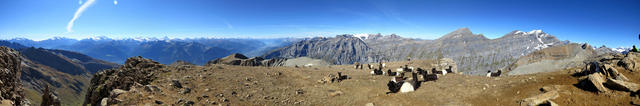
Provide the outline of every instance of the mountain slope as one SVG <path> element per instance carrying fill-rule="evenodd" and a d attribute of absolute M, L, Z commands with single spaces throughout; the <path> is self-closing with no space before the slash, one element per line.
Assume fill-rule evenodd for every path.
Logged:
<path fill-rule="evenodd" d="M 62 105 L 79 105 L 83 101 L 78 101 L 86 92 L 86 88 L 89 84 L 90 77 L 89 75 L 101 70 L 113 68 L 118 66 L 117 64 L 95 59 L 80 53 L 61 50 L 55 50 L 29 47 L 16 50 L 21 54 L 15 57 L 20 58 L 22 61 L 20 65 L 22 74 L 17 76 L 20 80 L 25 89 L 24 90 L 26 98 L 30 100 L 34 104 L 41 104 L 43 90 L 48 86 L 53 90 L 53 94 L 60 98 Z"/>
<path fill-rule="evenodd" d="M 28 95 L 26 96 L 35 104 L 39 104 L 43 89 L 47 86 L 49 86 L 54 89 L 54 93 L 59 97 L 64 105 L 76 105 L 81 104 L 81 101 L 77 101 L 86 93 L 86 88 L 89 84 L 90 77 L 89 75 L 104 69 L 108 69 L 118 67 L 117 64 L 95 59 L 79 53 L 60 50 L 54 50 L 38 48 L 34 48 L 24 48 L 20 50 L 23 60 L 22 68 L 23 74 L 21 77 L 22 82 L 26 89 Z"/>
<path fill-rule="evenodd" d="M 592 48 L 585 44 L 581 45 L 579 44 L 571 43 L 571 44 L 560 46 L 551 47 L 536 51 L 525 56 L 521 57 L 507 68 L 503 71 L 507 71 L 507 75 L 516 75 L 529 74 L 541 72 L 548 72 L 560 70 L 573 67 L 584 66 L 583 61 L 593 58 L 597 57 L 597 52 Z"/>

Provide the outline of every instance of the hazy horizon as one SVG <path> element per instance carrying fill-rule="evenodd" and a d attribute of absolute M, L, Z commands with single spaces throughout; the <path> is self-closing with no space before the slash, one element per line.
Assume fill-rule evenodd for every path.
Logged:
<path fill-rule="evenodd" d="M 526 0 L 520 1 L 500 0 L 478 1 L 469 0 L 441 1 L 374 1 L 356 0 L 352 1 L 322 0 L 299 1 L 295 0 L 276 1 L 226 0 L 186 0 L 182 1 L 166 0 L 64 0 L 60 1 L 38 0 L 7 0 L 0 3 L 0 14 L 11 17 L 0 17 L 0 39 L 25 38 L 37 40 L 42 40 L 54 37 L 63 37 L 79 39 L 102 36 L 113 38 L 135 38 L 139 37 L 150 38 L 198 38 L 202 37 L 225 38 L 294 38 L 320 36 L 331 37 L 341 34 L 371 34 L 380 33 L 384 35 L 395 34 L 408 38 L 435 39 L 459 28 L 469 28 L 474 34 L 482 34 L 488 38 L 495 39 L 515 30 L 527 32 L 533 30 L 542 30 L 563 40 L 587 43 L 598 46 L 603 45 L 610 47 L 628 47 L 638 43 L 639 26 L 640 22 L 640 1 L 634 0 L 609 1 L 603 0 L 592 0 L 584 1 L 572 0 L 564 1 L 542 0 Z"/>

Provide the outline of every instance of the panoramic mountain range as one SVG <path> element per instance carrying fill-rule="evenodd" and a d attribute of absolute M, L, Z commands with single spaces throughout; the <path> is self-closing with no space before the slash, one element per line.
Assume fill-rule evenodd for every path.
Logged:
<path fill-rule="evenodd" d="M 261 55 L 270 50 L 287 45 L 296 40 L 296 38 L 253 39 L 225 38 L 204 38 L 182 39 L 170 39 L 166 38 L 160 39 L 155 38 L 135 39 L 114 39 L 103 37 L 83 39 L 79 40 L 61 37 L 54 37 L 54 38 L 38 41 L 22 38 L 11 39 L 7 41 L 23 45 L 29 47 L 40 47 L 50 49 L 56 49 L 74 51 L 85 54 L 92 57 L 103 60 L 116 63 L 123 63 L 126 58 L 134 56 L 141 56 L 153 59 L 163 64 L 169 64 L 176 61 L 181 60 L 192 63 L 202 65 L 206 63 L 207 61 L 229 55 L 233 53 L 241 53 L 250 56 L 256 56 Z"/>
<path fill-rule="evenodd" d="M 263 56 L 268 59 L 278 57 L 284 58 L 307 57 L 321 59 L 334 64 L 351 64 L 357 62 L 362 63 L 398 61 L 403 61 L 409 59 L 428 59 L 451 58 L 456 62 L 460 71 L 466 74 L 480 75 L 485 73 L 489 70 L 497 70 L 505 68 L 519 58 L 535 51 L 550 47 L 566 45 L 571 41 L 561 41 L 554 36 L 546 33 L 540 30 L 535 30 L 527 32 L 515 30 L 499 38 L 494 39 L 490 39 L 481 34 L 475 34 L 471 32 L 469 28 L 460 28 L 437 39 L 431 40 L 404 38 L 394 34 L 385 36 L 378 34 L 370 34 L 365 36 L 341 35 L 332 38 L 324 37 L 311 38 L 305 39 L 267 53 Z M 604 53 L 612 52 L 614 50 L 604 47 L 600 50 Z"/>
<path fill-rule="evenodd" d="M 25 89 L 24 94 L 31 102 L 37 104 L 43 102 L 41 95 L 49 93 L 43 91 L 49 86 L 52 90 L 51 95 L 61 96 L 61 101 L 66 105 L 74 105 L 83 104 L 81 100 L 86 93 L 92 74 L 101 72 L 106 69 L 114 69 L 121 66 L 127 58 L 140 56 L 164 64 L 174 63 L 171 67 L 181 67 L 192 63 L 200 65 L 211 66 L 218 64 L 249 66 L 321 66 L 332 64 L 340 65 L 357 63 L 391 62 L 411 60 L 440 60 L 444 58 L 452 59 L 457 66 L 457 70 L 465 74 L 478 75 L 486 74 L 487 70 L 503 70 L 510 75 L 530 74 L 540 72 L 547 72 L 585 65 L 581 62 L 605 54 L 624 54 L 628 53 L 628 48 L 621 48 L 593 47 L 587 44 L 579 44 L 559 40 L 554 36 L 538 30 L 525 32 L 516 30 L 495 39 L 489 39 L 480 34 L 474 34 L 467 28 L 460 28 L 437 39 L 431 40 L 404 38 L 395 34 L 387 35 L 376 34 L 358 35 L 339 35 L 332 37 L 294 38 L 254 39 L 212 39 L 208 38 L 188 39 L 112 39 L 104 37 L 78 40 L 58 37 L 40 41 L 24 39 L 0 40 L 0 46 L 6 46 L 19 52 L 21 63 L 22 74 L 20 80 Z"/>
<path fill-rule="evenodd" d="M 290 38 L 256 39 L 212 38 L 177 39 L 162 38 L 130 39 L 113 39 L 105 37 L 91 38 L 78 40 L 60 37 L 55 37 L 47 40 L 37 41 L 21 38 L 7 40 L 6 45 L 11 47 L 20 44 L 27 46 L 74 51 L 99 59 L 115 63 L 123 63 L 126 58 L 136 56 L 141 56 L 155 60 L 163 64 L 169 64 L 179 60 L 200 65 L 204 65 L 209 61 L 235 53 L 243 54 L 249 57 L 261 57 L 265 59 L 278 58 L 289 58 L 308 57 L 314 59 L 320 59 L 332 64 L 351 64 L 357 62 L 362 63 L 400 61 L 411 59 L 427 59 L 450 58 L 457 62 L 461 71 L 470 74 L 478 75 L 490 70 L 496 70 L 505 68 L 521 56 L 524 56 L 534 51 L 549 47 L 567 45 L 570 41 L 561 41 L 554 36 L 539 30 L 534 30 L 526 32 L 517 30 L 510 32 L 499 38 L 490 39 L 481 34 L 473 34 L 469 28 L 460 28 L 437 39 L 430 40 L 409 38 L 405 38 L 395 34 L 387 35 L 376 34 L 356 35 L 345 34 L 334 37 Z M 596 49 L 598 54 L 627 52 L 629 48 L 608 48 L 604 46 Z"/>

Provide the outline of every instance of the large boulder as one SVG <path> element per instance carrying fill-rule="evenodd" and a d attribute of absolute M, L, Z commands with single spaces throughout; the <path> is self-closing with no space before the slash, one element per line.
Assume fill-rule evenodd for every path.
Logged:
<path fill-rule="evenodd" d="M 110 69 L 101 71 L 95 74 L 91 80 L 85 99 L 84 105 L 91 104 L 91 106 L 97 106 L 101 104 L 103 99 L 106 98 L 110 100 L 114 100 L 111 94 L 112 90 L 117 89 L 129 90 L 134 84 L 138 84 L 147 85 L 155 79 L 156 72 L 160 70 L 166 66 L 150 59 L 146 59 L 139 56 L 137 57 L 128 58 L 125 63 L 122 67 L 115 69 Z"/>
<path fill-rule="evenodd" d="M 630 80 L 616 69 L 612 67 L 609 65 L 605 65 L 605 69 L 609 76 L 608 77 L 608 78 L 612 78 L 617 80 L 628 81 Z"/>
<path fill-rule="evenodd" d="M 587 80 L 592 83 L 594 87 L 600 92 L 606 92 L 609 90 L 602 84 L 606 81 L 602 78 L 604 78 L 602 74 L 598 73 L 594 73 L 589 75 L 588 76 Z"/>
<path fill-rule="evenodd" d="M 635 52 L 629 52 L 622 60 L 618 62 L 618 66 L 619 65 L 623 67 L 628 70 L 633 71 L 637 71 L 635 70 L 640 69 L 640 64 L 637 63 L 638 57 L 637 57 L 639 54 Z"/>
<path fill-rule="evenodd" d="M 4 46 L 0 46 L 0 100 L 7 102 L 13 102 L 12 105 L 29 105 L 28 101 L 25 97 L 22 84 L 20 79 L 21 73 L 21 60 L 20 56 L 21 56 L 19 52 Z"/>

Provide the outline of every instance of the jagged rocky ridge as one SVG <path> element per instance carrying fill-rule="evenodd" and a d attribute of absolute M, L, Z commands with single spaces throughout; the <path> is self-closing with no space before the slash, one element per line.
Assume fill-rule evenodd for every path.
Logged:
<path fill-rule="evenodd" d="M 445 35 L 439 39 L 431 40 L 427 40 L 403 38 L 394 34 L 385 36 L 378 34 L 372 34 L 366 37 L 355 37 L 351 35 L 339 35 L 333 38 L 318 38 L 306 39 L 285 47 L 275 50 L 264 55 L 265 58 L 270 58 L 281 57 L 285 58 L 308 57 L 324 60 L 336 64 L 351 64 L 355 62 L 364 63 L 383 61 L 404 61 L 408 58 L 415 59 L 428 59 L 451 58 L 458 64 L 459 70 L 464 73 L 478 75 L 485 73 L 488 70 L 495 70 L 503 68 L 514 62 L 518 57 L 526 55 L 534 51 L 549 47 L 569 44 L 568 41 L 560 41 L 555 37 L 539 30 L 529 31 L 531 32 L 514 31 L 507 34 L 502 37 L 494 39 L 489 39 L 480 34 L 474 34 L 467 28 L 462 28 Z"/>
<path fill-rule="evenodd" d="M 29 105 L 29 102 L 26 98 L 24 92 L 23 87 L 20 80 L 21 72 L 21 64 L 20 66 L 21 61 L 19 52 L 12 49 L 4 46 L 0 46 L 0 105 L 13 105 L 18 106 L 25 105 Z"/>
<path fill-rule="evenodd" d="M 223 58 L 217 58 L 219 59 L 209 61 L 207 64 L 223 64 L 230 65 L 249 66 L 284 66 L 284 63 L 288 60 L 285 58 L 263 59 L 262 57 L 257 57 L 249 58 L 243 55 L 244 54 L 234 53 L 236 54 L 232 54 Z"/>

